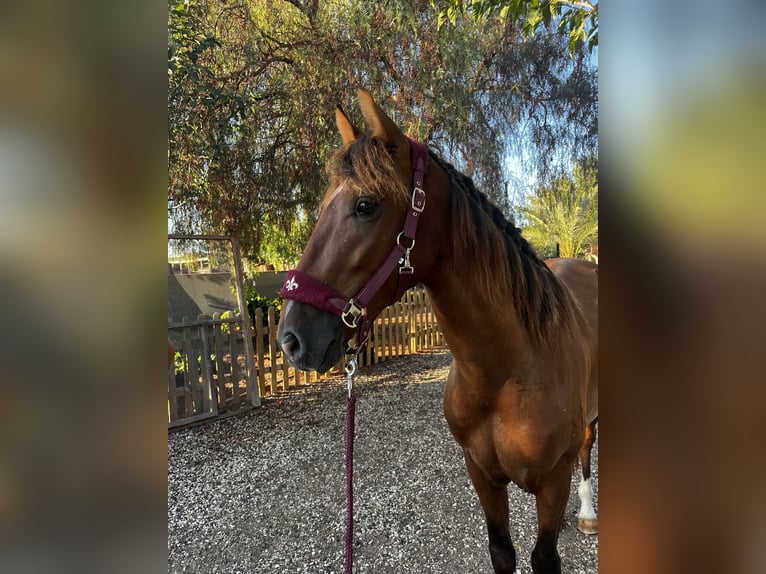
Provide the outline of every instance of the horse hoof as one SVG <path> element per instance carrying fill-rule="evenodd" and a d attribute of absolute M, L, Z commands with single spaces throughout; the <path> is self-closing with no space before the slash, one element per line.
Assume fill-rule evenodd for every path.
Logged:
<path fill-rule="evenodd" d="M 577 527 L 580 532 L 590 535 L 598 533 L 598 523 L 597 519 L 583 518 L 578 519 Z"/>

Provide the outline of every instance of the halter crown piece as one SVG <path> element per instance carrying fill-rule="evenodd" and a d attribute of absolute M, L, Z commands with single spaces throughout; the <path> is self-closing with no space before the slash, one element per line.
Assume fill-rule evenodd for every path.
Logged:
<path fill-rule="evenodd" d="M 348 348 L 347 353 L 357 355 L 366 344 L 372 321 L 367 312 L 367 305 L 392 273 L 398 267 L 399 280 L 395 300 L 399 300 L 410 285 L 414 269 L 409 261 L 410 253 L 415 245 L 415 239 L 419 216 L 425 208 L 426 194 L 423 188 L 428 165 L 428 150 L 425 145 L 408 138 L 410 144 L 413 169 L 413 190 L 410 204 L 407 210 L 402 230 L 397 237 L 395 245 L 374 273 L 357 294 L 350 298 L 338 292 L 325 283 L 296 269 L 288 272 L 285 283 L 280 291 L 280 297 L 308 304 L 328 311 L 339 316 L 348 327 L 358 329 L 354 346 Z"/>

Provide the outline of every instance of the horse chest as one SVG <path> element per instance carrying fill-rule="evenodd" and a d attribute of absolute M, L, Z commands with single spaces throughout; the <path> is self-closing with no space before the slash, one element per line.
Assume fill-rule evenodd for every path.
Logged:
<path fill-rule="evenodd" d="M 445 396 L 445 416 L 453 436 L 485 474 L 495 482 L 503 484 L 512 481 L 525 488 L 530 478 L 553 467 L 565 451 L 570 451 L 574 443 L 570 424 L 543 424 L 543 419 L 550 418 L 557 405 L 549 403 L 541 409 L 537 406 L 533 409 L 528 408 L 526 397 L 511 393 L 498 393 L 494 396 L 475 394 L 463 389 L 453 381 L 447 385 Z"/>

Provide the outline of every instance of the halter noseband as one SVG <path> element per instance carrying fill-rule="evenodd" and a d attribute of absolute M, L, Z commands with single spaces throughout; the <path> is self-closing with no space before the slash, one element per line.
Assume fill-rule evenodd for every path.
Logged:
<path fill-rule="evenodd" d="M 409 259 L 410 253 L 415 245 L 415 236 L 420 214 L 425 209 L 426 195 L 423 187 L 428 165 L 428 150 L 425 145 L 408 138 L 410 144 L 413 169 L 413 190 L 410 205 L 407 210 L 402 231 L 398 234 L 395 245 L 384 260 L 363 287 L 353 297 L 348 298 L 321 281 L 297 270 L 288 271 L 285 282 L 280 292 L 281 297 L 308 304 L 328 311 L 339 316 L 347 327 L 358 329 L 355 346 L 348 349 L 347 353 L 357 355 L 366 344 L 372 321 L 367 312 L 368 304 L 395 269 L 399 266 L 399 278 L 395 302 L 399 300 L 410 285 L 414 270 Z"/>

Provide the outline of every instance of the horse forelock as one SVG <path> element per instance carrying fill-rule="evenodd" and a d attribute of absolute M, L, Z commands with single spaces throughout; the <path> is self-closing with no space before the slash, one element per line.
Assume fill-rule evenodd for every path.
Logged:
<path fill-rule="evenodd" d="M 330 159 L 327 169 L 330 185 L 321 206 L 326 206 L 335 194 L 339 186 L 345 188 L 352 187 L 358 195 L 368 196 L 382 203 L 390 203 L 401 207 L 408 203 L 410 191 L 398 173 L 393 155 L 380 140 L 364 133 L 348 145 L 336 151 Z"/>
<path fill-rule="evenodd" d="M 558 280 L 521 235 L 518 227 L 504 216 L 500 209 L 475 187 L 471 178 L 457 171 L 451 164 L 431 153 L 432 157 L 448 176 L 452 187 L 452 227 L 455 247 L 453 253 L 454 263 L 462 265 L 469 261 L 473 267 L 477 288 L 491 305 L 501 308 L 512 302 L 531 340 L 540 345 L 544 345 L 551 340 L 551 336 L 556 329 L 569 325 L 573 319 L 573 299 L 566 286 Z"/>

